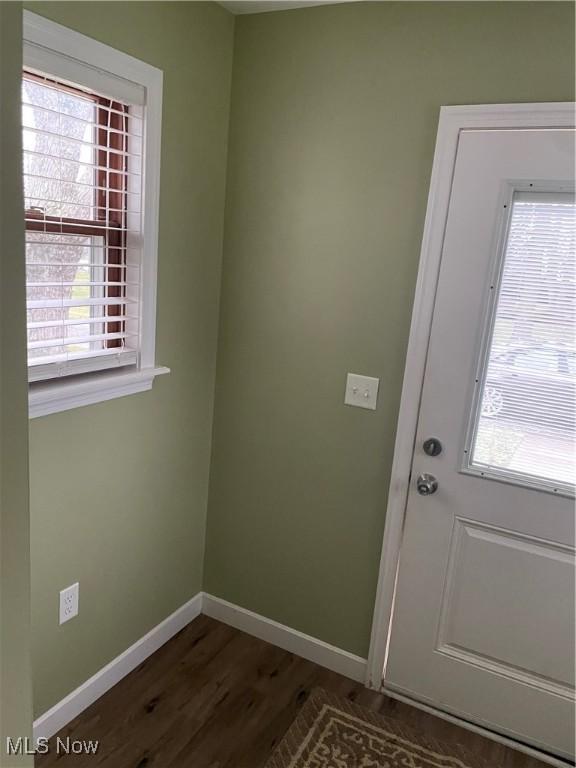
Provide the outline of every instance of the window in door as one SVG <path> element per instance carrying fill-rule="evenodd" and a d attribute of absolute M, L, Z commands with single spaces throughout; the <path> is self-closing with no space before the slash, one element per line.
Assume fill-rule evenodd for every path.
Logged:
<path fill-rule="evenodd" d="M 553 193 L 517 193 L 513 199 L 507 239 L 492 320 L 492 327 L 484 364 L 478 383 L 480 387 L 470 445 L 467 450 L 467 470 L 532 485 L 556 492 L 573 492 L 576 472 L 575 412 L 576 400 L 575 332 L 576 322 L 576 207 L 573 195 Z"/>

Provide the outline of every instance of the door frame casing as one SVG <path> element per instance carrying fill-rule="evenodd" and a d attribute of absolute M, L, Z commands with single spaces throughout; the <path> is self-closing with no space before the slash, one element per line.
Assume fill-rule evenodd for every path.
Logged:
<path fill-rule="evenodd" d="M 413 307 L 393 458 L 367 668 L 366 686 L 375 690 L 384 690 L 389 636 L 393 617 L 395 591 L 412 463 L 424 377 L 454 171 L 460 133 L 467 130 L 502 129 L 572 128 L 576 126 L 575 113 L 576 104 L 572 102 L 551 102 L 457 106 L 441 106 Z"/>

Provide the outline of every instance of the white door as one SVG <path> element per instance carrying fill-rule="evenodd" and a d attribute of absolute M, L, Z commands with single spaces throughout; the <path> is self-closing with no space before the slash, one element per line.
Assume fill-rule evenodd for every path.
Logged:
<path fill-rule="evenodd" d="M 573 129 L 463 130 L 459 139 L 418 422 L 385 680 L 387 687 L 562 756 L 574 754 L 574 387 L 576 368 L 574 337 L 576 310 L 575 282 L 574 133 Z M 427 438 L 437 439 L 428 448 L 432 456 L 423 449 Z"/>

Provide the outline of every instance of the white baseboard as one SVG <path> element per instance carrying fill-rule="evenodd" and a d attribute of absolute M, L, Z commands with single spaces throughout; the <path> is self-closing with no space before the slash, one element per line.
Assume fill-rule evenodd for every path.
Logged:
<path fill-rule="evenodd" d="M 367 660 L 338 648 L 246 609 L 228 602 L 220 598 L 204 593 L 202 612 L 211 617 L 317 664 L 359 682 L 365 682 Z"/>
<path fill-rule="evenodd" d="M 367 660 L 331 645 L 215 596 L 200 592 L 85 682 L 36 720 L 33 727 L 34 742 L 41 737 L 49 738 L 60 730 L 202 613 L 285 650 L 359 682 L 366 682 Z M 531 755 L 552 766 L 568 766 L 568 764 L 533 748 L 487 730 L 389 689 L 385 688 L 381 692 L 476 732 L 486 737 Z"/>
<path fill-rule="evenodd" d="M 211 595 L 199 593 L 49 710 L 43 714 L 34 722 L 33 733 L 35 741 L 41 737 L 48 738 L 55 734 L 133 670 L 188 624 L 202 613 L 281 648 L 357 681 L 364 682 L 367 660 L 357 656 L 248 610 Z"/>
<path fill-rule="evenodd" d="M 34 722 L 33 733 L 35 742 L 40 737 L 49 738 L 66 725 L 163 645 L 201 613 L 203 596 L 200 592 L 178 609 L 71 693 L 42 715 Z"/>

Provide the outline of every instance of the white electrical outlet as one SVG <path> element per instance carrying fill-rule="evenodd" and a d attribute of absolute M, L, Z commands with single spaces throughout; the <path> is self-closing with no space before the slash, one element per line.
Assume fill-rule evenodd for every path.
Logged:
<path fill-rule="evenodd" d="M 379 379 L 351 373 L 348 373 L 347 378 L 345 394 L 345 404 L 362 408 L 376 410 L 379 383 Z"/>
<path fill-rule="evenodd" d="M 60 591 L 59 614 L 59 621 L 60 625 L 64 623 L 77 615 L 79 610 L 79 584 L 78 582 Z"/>

